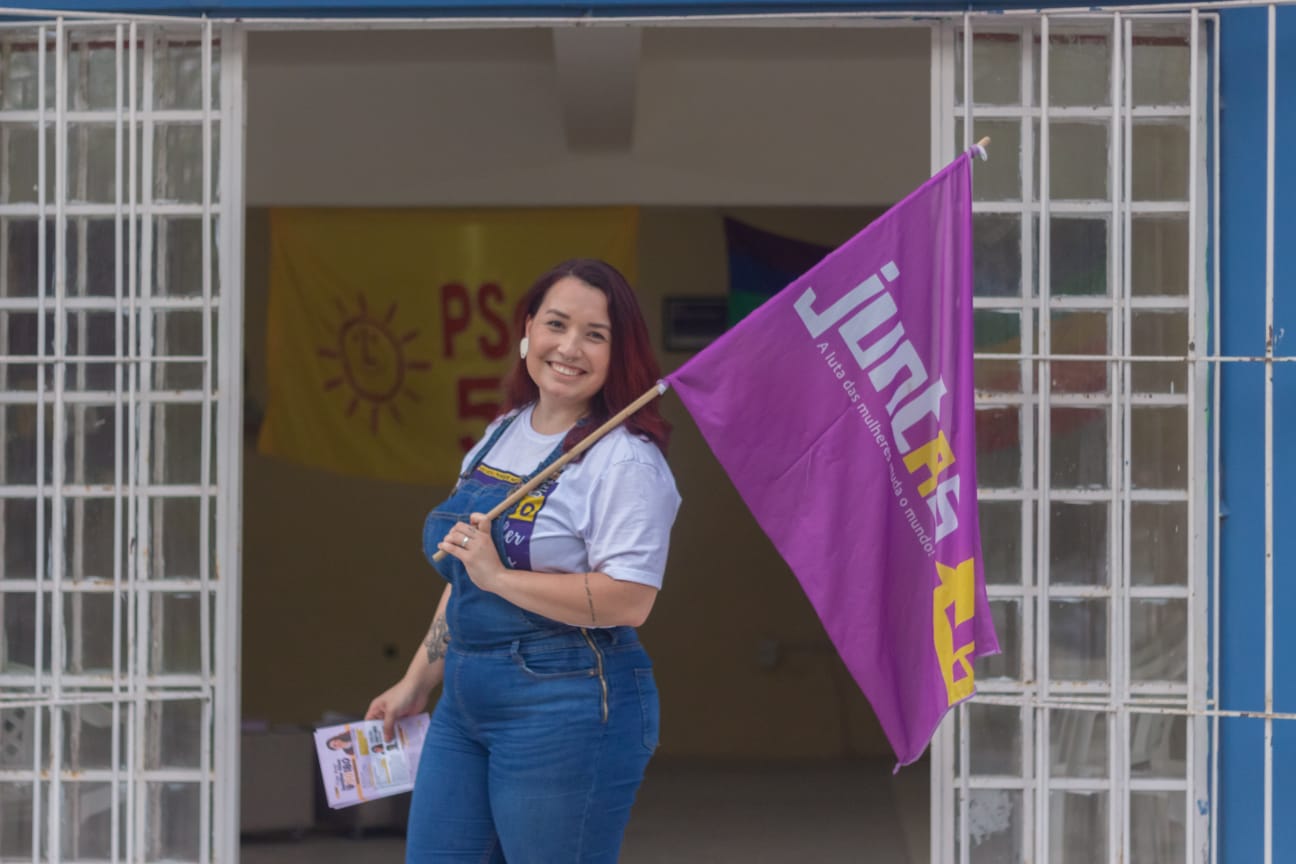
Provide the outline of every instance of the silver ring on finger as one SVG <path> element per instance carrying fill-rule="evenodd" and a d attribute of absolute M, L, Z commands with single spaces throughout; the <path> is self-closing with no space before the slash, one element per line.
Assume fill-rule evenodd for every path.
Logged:
<path fill-rule="evenodd" d="M 469 537 L 466 533 L 462 535 L 463 538 L 461 542 L 461 547 L 466 548 L 469 541 Z"/>

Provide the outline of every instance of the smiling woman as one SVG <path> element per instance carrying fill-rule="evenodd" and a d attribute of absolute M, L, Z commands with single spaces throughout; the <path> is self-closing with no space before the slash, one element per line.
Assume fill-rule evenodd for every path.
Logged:
<path fill-rule="evenodd" d="M 533 426 L 540 432 L 566 430 L 587 413 L 590 401 L 602 388 L 607 377 L 610 354 L 611 326 L 609 322 L 607 295 L 574 276 L 564 276 L 549 288 L 535 317 L 528 316 L 524 328 L 522 356 L 527 372 L 540 393 L 532 419 Z"/>
<path fill-rule="evenodd" d="M 518 307 L 519 358 L 505 381 L 506 408 L 464 460 L 460 480 L 448 500 L 429 513 L 424 529 L 424 551 L 448 581 L 424 646 L 401 681 L 372 701 L 367 717 L 384 719 L 388 735 L 395 720 L 421 710 L 438 683 L 444 687 L 426 738 L 410 813 L 406 861 L 615 862 L 638 786 L 658 740 L 658 700 L 651 663 L 633 630 L 647 618 L 662 582 L 671 530 L 680 501 L 665 455 L 670 428 L 650 403 L 491 523 L 484 515 L 652 385 L 660 374 L 635 295 L 620 273 L 604 262 L 579 258 L 554 267 L 534 284 Z"/>
<path fill-rule="evenodd" d="M 544 366 L 544 359 L 532 360 L 529 342 L 536 334 L 533 321 L 547 327 L 545 316 L 551 308 L 569 315 L 575 310 L 563 309 L 563 299 L 571 292 L 570 302 L 593 303 L 606 314 L 602 321 L 588 320 L 588 325 L 607 323 L 606 360 L 602 385 L 588 396 L 586 422 L 572 427 L 564 449 L 568 449 L 655 384 L 661 371 L 652 352 L 646 324 L 633 291 L 620 272 L 605 262 L 581 258 L 558 265 L 539 279 L 519 303 L 517 326 L 523 339 L 523 355 L 504 381 L 506 411 L 543 401 L 535 365 Z M 653 403 L 630 417 L 624 424 L 635 436 L 648 439 L 665 452 L 670 428 Z M 605 306 L 598 307 L 590 293 L 602 294 Z M 561 327 L 569 324 L 559 319 Z"/>

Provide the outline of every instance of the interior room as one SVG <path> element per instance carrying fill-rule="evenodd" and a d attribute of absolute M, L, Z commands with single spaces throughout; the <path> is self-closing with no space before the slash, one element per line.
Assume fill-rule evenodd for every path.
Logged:
<path fill-rule="evenodd" d="M 242 575 L 243 858 L 247 861 L 401 860 L 402 798 L 332 813 L 322 806 L 309 729 L 326 721 L 358 717 L 372 698 L 398 678 L 426 632 L 442 582 L 421 555 L 422 518 L 448 489 L 327 472 L 257 450 L 268 398 L 266 346 L 272 215 L 278 208 L 548 208 L 627 205 L 638 208 L 636 289 L 665 372 L 692 356 L 663 313 L 670 300 L 724 300 L 730 291 L 725 226 L 728 219 L 795 241 L 832 247 L 847 239 L 931 174 L 931 32 L 924 27 L 858 22 L 846 27 L 660 26 L 641 28 L 255 30 L 248 39 L 246 171 L 246 379 Z M 675 428 L 669 458 L 683 501 L 673 534 L 664 587 L 641 636 L 653 658 L 662 702 L 662 735 L 628 831 L 623 861 L 856 861 L 867 847 L 872 861 L 927 861 L 929 768 L 925 759 L 892 776 L 894 757 L 866 701 L 840 661 L 796 580 L 757 526 L 681 405 L 667 393 L 661 406 Z"/>

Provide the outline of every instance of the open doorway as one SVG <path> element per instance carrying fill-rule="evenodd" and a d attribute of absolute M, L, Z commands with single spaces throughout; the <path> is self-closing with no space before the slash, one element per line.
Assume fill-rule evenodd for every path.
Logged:
<path fill-rule="evenodd" d="M 729 290 L 725 219 L 798 242 L 835 247 L 929 175 L 931 34 L 927 28 L 860 26 L 838 28 L 648 27 L 612 51 L 595 32 L 587 43 L 534 29 L 252 32 L 249 36 L 246 214 L 246 409 L 243 582 L 244 830 L 260 836 L 360 834 L 374 838 L 376 854 L 400 860 L 400 808 L 328 819 L 313 806 L 317 784 L 306 729 L 332 712 L 353 716 L 400 674 L 426 630 L 441 583 L 422 558 L 418 533 L 424 514 L 447 490 L 320 472 L 256 452 L 256 418 L 265 410 L 270 211 L 277 207 L 393 208 L 637 206 L 638 290 L 664 370 L 670 371 L 690 355 L 668 347 L 662 309 L 669 298 L 725 298 Z M 663 703 L 663 736 L 630 825 L 624 860 L 856 860 L 864 847 L 878 860 L 925 861 L 928 841 L 928 771 L 922 762 L 891 778 L 893 758 L 869 707 L 837 658 L 800 587 L 757 527 L 682 408 L 668 396 L 663 410 L 676 427 L 669 458 L 683 499 L 662 594 L 641 635 L 654 661 Z M 244 846 L 246 860 L 327 860 L 312 838 L 303 845 L 257 842 Z M 618 110 L 608 110 L 608 95 L 568 84 L 573 75 L 615 82 Z"/>

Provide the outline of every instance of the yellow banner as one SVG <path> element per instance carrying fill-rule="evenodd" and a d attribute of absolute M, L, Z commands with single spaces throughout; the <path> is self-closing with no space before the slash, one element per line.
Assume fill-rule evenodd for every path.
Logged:
<path fill-rule="evenodd" d="M 450 485 L 465 451 L 497 413 L 502 399 L 499 381 L 518 355 L 512 316 L 521 296 L 538 276 L 560 261 L 575 257 L 601 257 L 635 280 L 637 212 L 634 208 L 573 208 L 569 209 L 432 210 L 276 209 L 271 212 L 271 254 L 267 349 L 269 401 L 258 444 L 260 452 L 338 472 L 404 482 Z"/>

